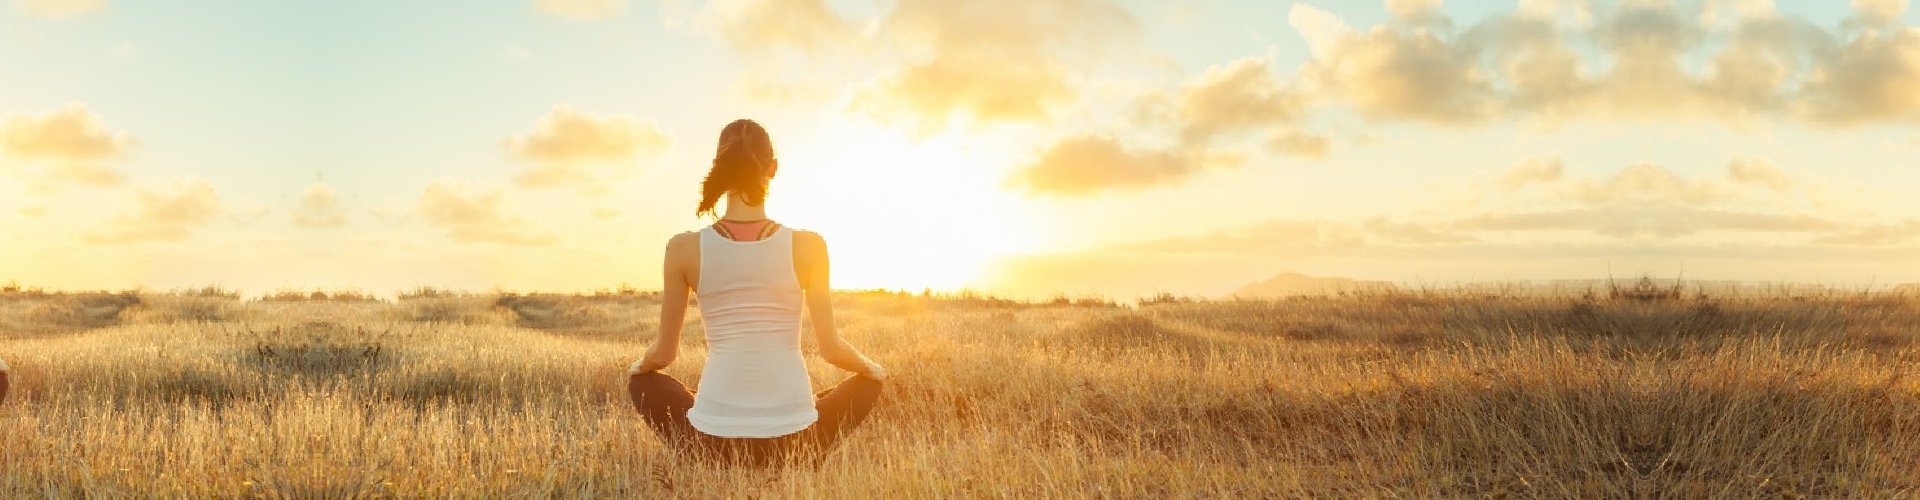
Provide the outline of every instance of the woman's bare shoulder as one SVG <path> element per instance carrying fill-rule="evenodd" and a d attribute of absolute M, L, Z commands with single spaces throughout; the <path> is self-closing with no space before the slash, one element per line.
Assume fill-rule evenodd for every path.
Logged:
<path fill-rule="evenodd" d="M 815 231 L 794 229 L 793 234 L 793 243 L 796 250 L 809 254 L 824 254 L 826 247 L 826 243 L 824 237 Z"/>
<path fill-rule="evenodd" d="M 697 248 L 699 240 L 699 231 L 686 231 L 672 236 L 667 243 L 667 251 L 672 252 L 678 250 L 682 251 Z"/>

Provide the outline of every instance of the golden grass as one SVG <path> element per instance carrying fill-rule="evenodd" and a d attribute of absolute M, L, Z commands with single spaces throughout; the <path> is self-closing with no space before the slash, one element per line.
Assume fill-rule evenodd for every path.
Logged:
<path fill-rule="evenodd" d="M 1920 382 L 1906 376 L 1920 367 L 1920 300 L 1893 295 L 1708 298 L 1505 297 L 1453 291 L 1255 301 L 1157 301 L 1135 308 L 1095 302 L 1048 304 L 868 293 L 839 296 L 843 332 L 895 373 L 880 410 L 818 469 L 723 470 L 664 451 L 630 409 L 621 377 L 651 336 L 655 303 L 652 295 L 546 296 L 412 295 L 401 301 L 247 301 L 208 295 L 151 295 L 107 320 L 0 330 L 0 356 L 13 365 L 12 393 L 0 410 L 0 497 L 74 497 L 912 497 L 1895 497 L 1920 495 Z M 33 301 L 68 300 L 56 295 L 18 298 L 0 307 L 6 325 L 32 324 Z M 668 373 L 695 384 L 705 354 L 695 339 Z M 837 382 L 844 373 L 810 358 L 816 387 Z"/>

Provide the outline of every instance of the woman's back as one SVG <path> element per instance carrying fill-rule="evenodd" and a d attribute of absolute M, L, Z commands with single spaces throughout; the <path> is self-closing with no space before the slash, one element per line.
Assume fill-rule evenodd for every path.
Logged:
<path fill-rule="evenodd" d="M 775 437 L 803 430 L 818 418 L 799 343 L 803 292 L 795 273 L 792 230 L 783 226 L 766 238 L 752 241 L 732 241 L 708 226 L 700 231 L 698 284 L 695 290 L 706 333 L 709 356 L 687 418 L 700 432 L 720 437 Z"/>
<path fill-rule="evenodd" d="M 663 256 L 659 332 L 644 355 L 629 367 L 628 390 L 636 411 L 664 440 L 718 453 L 717 458 L 759 465 L 794 451 L 824 452 L 835 447 L 846 433 L 863 422 L 880 397 L 887 371 L 839 336 L 834 320 L 826 240 L 814 232 L 794 230 L 769 222 L 764 207 L 768 183 L 779 169 L 769 137 L 757 123 L 744 119 L 731 122 L 722 130 L 711 170 L 701 185 L 701 199 L 695 214 L 713 216 L 721 196 L 726 199 L 726 213 L 710 227 L 670 237 Z M 662 371 L 676 360 L 686 312 L 695 293 L 707 336 L 708 358 L 696 392 Z M 818 352 L 825 362 L 855 374 L 815 396 L 800 348 L 802 308 L 807 311 Z"/>

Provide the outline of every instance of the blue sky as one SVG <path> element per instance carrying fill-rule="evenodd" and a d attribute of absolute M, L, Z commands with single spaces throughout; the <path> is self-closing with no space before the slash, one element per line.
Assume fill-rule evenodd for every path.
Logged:
<path fill-rule="evenodd" d="M 918 0 L 840 1 L 539 0 L 528 2 L 134 2 L 107 0 L 16 0 L 0 9 L 0 109 L 18 137 L 75 123 L 80 137 L 125 139 L 106 152 L 24 139 L 0 155 L 1 280 L 70 288 L 223 284 L 257 292 L 286 287 L 351 287 L 383 291 L 416 285 L 564 289 L 657 285 L 659 246 L 669 234 L 699 226 L 690 206 L 718 127 L 751 116 L 771 129 L 784 165 L 771 208 L 775 217 L 828 235 L 845 287 L 982 288 L 1009 293 L 1222 293 L 1284 270 L 1388 280 L 1558 279 L 1641 272 L 1710 278 L 1848 283 L 1920 281 L 1914 258 L 1920 224 L 1902 186 L 1920 186 L 1920 102 L 1898 101 L 1912 74 L 1864 74 L 1845 57 L 1920 52 L 1919 16 L 1903 2 L 1193 2 L 1065 0 L 947 3 Z M 1516 70 L 1542 63 L 1510 54 L 1563 48 L 1580 54 L 1576 85 L 1522 101 Z M 1621 72 L 1619 48 L 1663 37 L 1661 20 L 1677 20 L 1678 52 L 1639 55 L 1655 69 L 1672 57 L 1684 76 Z M 1479 37 L 1511 20 L 1544 19 L 1559 41 L 1539 46 Z M 1717 78 L 1721 59 L 1764 71 L 1783 56 L 1807 65 L 1778 82 Z M 562 159 L 516 149 L 515 139 L 589 148 Z M 1758 36 L 1751 52 L 1730 51 L 1741 34 L 1788 24 L 1801 31 Z M 597 126 L 627 142 L 583 145 L 566 134 Z M 533 186 L 524 176 L 540 171 L 572 174 L 572 184 Z M 1775 86 L 1773 94 L 1729 97 L 1727 89 Z M 1821 89 L 1897 89 L 1882 97 Z M 1419 85 L 1414 101 L 1393 93 L 1405 81 Z M 1920 72 L 1920 56 L 1886 63 Z"/>

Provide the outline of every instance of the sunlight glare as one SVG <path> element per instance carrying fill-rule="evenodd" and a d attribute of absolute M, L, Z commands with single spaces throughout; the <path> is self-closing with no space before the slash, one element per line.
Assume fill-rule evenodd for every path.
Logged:
<path fill-rule="evenodd" d="M 1004 165 L 1012 164 L 1010 151 L 993 148 L 1011 141 L 987 140 L 952 132 L 926 137 L 856 121 L 834 124 L 798 135 L 781 145 L 782 170 L 774 183 L 771 208 L 777 213 L 790 215 L 798 227 L 820 231 L 828 240 L 835 288 L 864 288 L 958 290 L 976 285 L 988 263 L 996 257 L 1029 249 L 1034 236 L 1026 200 L 1003 189 Z"/>

